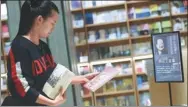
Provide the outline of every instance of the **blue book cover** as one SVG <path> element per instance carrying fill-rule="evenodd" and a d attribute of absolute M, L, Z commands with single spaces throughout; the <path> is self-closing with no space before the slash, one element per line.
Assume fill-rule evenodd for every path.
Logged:
<path fill-rule="evenodd" d="M 71 1 L 71 5 L 72 9 L 82 8 L 81 7 L 81 1 L 79 0 L 73 0 L 75 1 Z"/>
<path fill-rule="evenodd" d="M 93 13 L 89 12 L 85 14 L 86 22 L 86 24 L 93 24 Z"/>

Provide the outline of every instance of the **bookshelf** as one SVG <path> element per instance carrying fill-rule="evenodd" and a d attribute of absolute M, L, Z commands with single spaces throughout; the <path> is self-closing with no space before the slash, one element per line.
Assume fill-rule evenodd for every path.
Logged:
<path fill-rule="evenodd" d="M 141 90 L 137 85 L 138 78 L 144 76 L 147 78 L 148 74 L 144 72 L 138 72 L 137 66 L 137 62 L 147 61 L 147 59 L 152 59 L 152 53 L 150 43 L 151 45 L 151 34 L 154 33 L 174 31 L 174 20 L 177 18 L 184 18 L 188 15 L 187 11 L 183 12 L 180 12 L 176 14 L 172 14 L 172 7 L 173 1 L 168 0 L 160 1 L 149 0 L 141 1 L 126 0 L 120 3 L 121 2 L 116 1 L 110 4 L 101 2 L 102 5 L 97 5 L 97 3 L 93 6 L 95 4 L 90 3 L 87 5 L 91 7 L 85 7 L 84 3 L 79 4 L 78 8 L 74 9 L 70 9 L 71 15 L 77 14 L 81 14 L 84 18 L 78 20 L 83 20 L 83 26 L 79 26 L 82 28 L 73 28 L 74 33 L 77 32 L 84 32 L 85 36 L 86 44 L 82 45 L 75 45 L 77 51 L 79 47 L 78 57 L 81 50 L 82 51 L 87 51 L 83 53 L 87 53 L 88 59 L 85 63 L 79 63 L 78 59 L 78 68 L 83 67 L 87 65 L 89 72 L 94 72 L 95 66 L 103 66 L 107 63 L 125 63 L 131 65 L 132 74 L 118 75 L 111 80 L 126 79 L 132 79 L 132 83 L 133 87 L 131 90 L 115 91 L 110 92 L 94 93 L 94 96 L 88 97 L 83 97 L 83 99 L 89 98 L 94 103 L 90 104 L 94 106 L 107 105 L 103 101 L 98 99 L 103 97 L 108 98 L 115 96 L 114 98 L 121 96 L 123 94 L 128 94 L 133 95 L 135 100 L 134 104 L 137 106 L 143 106 L 143 96 L 146 95 L 149 99 L 150 87 L 145 87 Z M 118 47 L 116 48 L 115 46 L 121 46 L 127 48 L 123 48 L 125 53 L 130 51 L 130 54 L 113 55 L 109 55 L 105 53 L 106 48 L 108 46 L 112 51 L 114 48 L 119 49 Z M 122 21 L 122 19 L 116 20 L 117 16 L 114 20 L 116 21 L 107 21 L 111 17 L 108 13 L 112 13 L 116 14 L 116 10 L 118 11 L 123 9 L 126 15 Z M 109 39 L 111 34 L 114 35 L 110 32 L 112 28 L 116 28 L 116 37 L 118 36 L 117 31 L 118 33 L 118 28 L 124 28 L 122 35 L 128 35 L 124 38 Z M 149 13 L 150 11 L 145 13 L 145 18 L 141 12 L 143 7 L 149 7 L 149 11 L 151 8 L 154 13 Z M 102 40 L 100 40 L 102 33 L 99 33 L 101 29 L 109 33 L 104 35 L 108 35 L 109 36 Z M 180 30 L 181 37 L 185 39 L 187 38 L 187 32 L 185 27 L 184 30 Z M 160 9 L 161 14 L 156 15 L 154 14 L 156 10 L 161 5 L 161 11 Z M 97 17 L 98 13 L 103 18 L 101 22 L 96 22 Z M 130 12 L 133 7 L 135 8 L 134 15 Z M 89 42 L 89 39 L 95 37 L 96 37 L 93 42 Z M 90 34 L 90 31 L 94 31 L 96 34 Z M 105 12 L 106 16 L 103 14 L 101 15 L 101 12 Z M 93 56 L 98 57 L 93 60 Z M 152 100 L 151 102 L 147 104 L 152 105 Z M 91 22 L 87 21 L 92 18 Z M 99 57 L 94 55 L 99 54 Z M 133 28 L 137 25 L 135 30 Z M 105 47 L 105 48 L 97 49 L 102 47 Z M 72 2 L 70 2 L 72 8 Z M 105 51 L 101 54 L 101 51 Z M 138 13 L 136 15 L 135 11 Z M 84 56 L 83 54 L 79 56 Z M 182 19 L 183 21 L 186 19 Z M 151 14 L 148 16 L 146 15 Z M 139 53 L 141 54 L 134 54 Z M 93 13 L 91 14 L 87 13 Z M 99 101 L 99 103 L 96 102 Z"/>
<path fill-rule="evenodd" d="M 1 3 L 1 19 L 2 17 L 1 22 L 1 31 L 2 31 L 0 35 L 1 35 L 1 95 L 2 95 L 1 99 L 4 99 L 9 93 L 7 87 L 7 67 L 6 63 L 7 65 L 7 60 L 8 56 L 7 56 L 10 44 L 10 38 L 8 30 L 8 25 L 7 21 L 8 21 L 7 11 L 6 2 L 2 2 L 4 3 Z"/>

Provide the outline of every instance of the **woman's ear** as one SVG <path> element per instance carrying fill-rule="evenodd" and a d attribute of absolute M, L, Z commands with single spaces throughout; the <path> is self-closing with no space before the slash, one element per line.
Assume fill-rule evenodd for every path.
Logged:
<path fill-rule="evenodd" d="M 44 18 L 40 15 L 36 17 L 35 21 L 37 25 L 39 25 L 43 23 L 44 22 Z"/>

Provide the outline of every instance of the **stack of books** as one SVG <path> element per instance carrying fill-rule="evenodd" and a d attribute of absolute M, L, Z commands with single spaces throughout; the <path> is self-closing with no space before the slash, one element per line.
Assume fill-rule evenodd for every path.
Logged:
<path fill-rule="evenodd" d="M 135 99 L 133 95 L 128 95 L 126 96 L 109 97 L 103 97 L 97 98 L 97 106 L 136 106 L 136 104 Z"/>
<path fill-rule="evenodd" d="M 87 12 L 85 15 L 86 20 L 86 24 L 98 24 L 103 23 L 118 22 L 123 22 L 127 20 L 126 13 L 125 9 L 119 9 L 115 10 L 106 11 L 96 12 Z"/>
<path fill-rule="evenodd" d="M 84 27 L 84 24 L 83 15 L 80 13 L 76 14 L 73 14 L 72 17 L 73 22 L 72 20 L 73 24 L 73 28 L 80 28 Z"/>
<path fill-rule="evenodd" d="M 2 3 L 4 4 L 1 4 L 1 20 L 6 20 L 8 18 L 7 13 L 7 7 L 6 3 Z"/>
<path fill-rule="evenodd" d="M 164 3 L 160 4 L 152 4 L 148 6 L 138 7 L 133 7 L 129 8 L 128 13 L 129 11 L 128 15 L 130 19 L 146 18 L 150 17 L 165 16 L 169 16 L 170 14 L 169 10 L 169 6 L 168 3 Z"/>

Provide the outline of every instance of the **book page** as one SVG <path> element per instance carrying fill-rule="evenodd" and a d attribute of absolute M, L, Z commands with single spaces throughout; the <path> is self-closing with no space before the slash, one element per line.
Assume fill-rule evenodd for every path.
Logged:
<path fill-rule="evenodd" d="M 48 79 L 43 88 L 43 92 L 49 97 L 53 99 L 55 99 L 55 98 L 59 93 L 60 89 L 63 88 L 63 90 L 62 94 L 64 93 L 71 82 L 73 77 L 76 75 L 68 69 L 62 65 L 61 64 L 57 64 L 57 65 L 50 77 Z"/>

